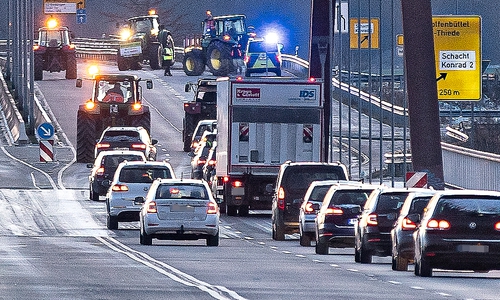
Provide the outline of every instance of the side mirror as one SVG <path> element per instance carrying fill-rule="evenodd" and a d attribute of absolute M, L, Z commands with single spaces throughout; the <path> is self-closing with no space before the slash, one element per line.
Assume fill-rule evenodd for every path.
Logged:
<path fill-rule="evenodd" d="M 93 164 L 91 163 L 89 163 L 85 166 L 88 168 L 93 168 Z"/>
<path fill-rule="evenodd" d="M 146 88 L 148 89 L 152 89 L 153 87 L 153 81 L 151 79 L 147 79 L 149 80 L 146 80 Z"/>
<path fill-rule="evenodd" d="M 191 88 L 191 84 L 190 83 L 186 83 L 185 86 L 185 90 L 184 88 L 185 92 L 190 92 Z"/>
<path fill-rule="evenodd" d="M 76 79 L 76 86 L 77 88 L 81 88 L 83 83 L 83 80 L 81 78 L 77 78 L 79 79 Z"/>
<path fill-rule="evenodd" d="M 195 156 L 194 151 L 193 153 L 192 151 L 187 154 L 189 157 L 194 157 Z"/>
<path fill-rule="evenodd" d="M 104 180 L 102 183 L 103 186 L 109 188 L 111 185 L 111 181 L 109 180 Z"/>
<path fill-rule="evenodd" d="M 151 141 L 153 145 L 156 145 L 158 142 L 158 140 L 156 139 L 152 139 Z"/>
<path fill-rule="evenodd" d="M 421 217 L 420 214 L 416 213 L 412 213 L 414 214 L 410 214 L 406 217 L 410 220 L 415 223 L 419 223 L 421 221 Z"/>

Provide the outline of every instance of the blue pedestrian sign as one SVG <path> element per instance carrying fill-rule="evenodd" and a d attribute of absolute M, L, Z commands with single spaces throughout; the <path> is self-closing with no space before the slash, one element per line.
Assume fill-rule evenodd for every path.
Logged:
<path fill-rule="evenodd" d="M 48 140 L 52 138 L 54 135 L 55 131 L 53 125 L 49 123 L 41 123 L 37 128 L 37 133 L 40 139 L 44 140 Z"/>
<path fill-rule="evenodd" d="M 87 15 L 86 14 L 86 10 L 84 9 L 77 9 L 76 14 L 77 24 L 86 24 Z"/>

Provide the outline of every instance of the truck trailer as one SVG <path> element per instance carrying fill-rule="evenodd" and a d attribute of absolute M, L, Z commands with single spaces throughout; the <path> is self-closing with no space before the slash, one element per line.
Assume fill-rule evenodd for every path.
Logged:
<path fill-rule="evenodd" d="M 325 161 L 322 150 L 325 145 L 323 138 L 324 117 L 322 93 L 322 82 L 303 79 L 270 77 L 266 78 L 233 78 L 226 77 L 217 79 L 217 160 L 215 184 L 213 184 L 222 211 L 226 211 L 227 215 L 247 216 L 250 210 L 270 210 L 272 206 L 272 197 L 277 176 L 281 164 L 287 161 Z"/>

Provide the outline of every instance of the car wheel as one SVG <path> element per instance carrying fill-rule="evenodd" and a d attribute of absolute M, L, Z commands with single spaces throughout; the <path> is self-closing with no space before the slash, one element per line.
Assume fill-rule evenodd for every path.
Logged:
<path fill-rule="evenodd" d="M 274 240 L 280 241 L 284 241 L 285 239 L 285 234 L 284 229 L 283 227 L 285 226 L 280 226 L 279 224 L 275 223 L 273 223 L 273 232 L 274 232 L 273 236 Z"/>
<path fill-rule="evenodd" d="M 306 235 L 301 232 L 299 240 L 301 246 L 303 246 L 307 247 L 311 246 L 311 240 L 310 236 Z"/>
<path fill-rule="evenodd" d="M 432 275 L 432 269 L 428 261 L 421 257 L 418 265 L 419 269 L 419 275 L 422 277 L 431 277 Z"/>
<path fill-rule="evenodd" d="M 316 242 L 315 250 L 316 254 L 325 255 L 327 255 L 329 252 L 329 248 L 328 243 L 323 241 L 320 239 L 319 238 Z"/>
<path fill-rule="evenodd" d="M 407 271 L 408 269 L 408 259 L 403 258 L 399 256 L 397 256 L 394 260 L 393 258 L 394 263 L 394 267 L 396 267 L 392 269 L 394 270 L 399 271 Z"/>
<path fill-rule="evenodd" d="M 145 233 L 145 232 L 142 225 L 140 231 L 140 244 L 143 245 L 152 245 L 152 237 Z"/>
<path fill-rule="evenodd" d="M 98 201 L 100 200 L 99 197 L 99 193 L 94 191 L 93 187 L 92 189 L 91 187 L 90 194 L 90 199 L 94 201 Z"/>
<path fill-rule="evenodd" d="M 114 230 L 118 229 L 118 221 L 116 217 L 110 216 L 109 214 L 107 215 L 106 224 L 108 229 L 113 230 Z"/>
<path fill-rule="evenodd" d="M 207 246 L 218 246 L 219 244 L 219 234 L 218 232 L 215 236 L 211 236 L 206 239 L 206 242 Z"/>
<path fill-rule="evenodd" d="M 361 244 L 359 252 L 360 262 L 363 263 L 368 264 L 372 262 L 372 256 L 370 252 L 365 248 L 363 244 Z"/>
<path fill-rule="evenodd" d="M 354 248 L 355 252 L 355 256 L 354 254 L 355 262 L 357 262 L 357 263 L 361 262 L 360 258 L 360 254 L 358 249 L 356 247 Z"/>

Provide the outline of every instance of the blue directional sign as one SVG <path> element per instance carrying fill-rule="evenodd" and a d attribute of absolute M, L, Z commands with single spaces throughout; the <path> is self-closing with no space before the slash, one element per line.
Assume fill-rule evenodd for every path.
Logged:
<path fill-rule="evenodd" d="M 77 24 L 85 24 L 86 22 L 87 17 L 86 13 L 86 9 L 77 9 L 76 14 Z"/>
<path fill-rule="evenodd" d="M 40 139 L 47 140 L 51 139 L 54 135 L 55 131 L 53 125 L 49 123 L 41 123 L 37 128 L 37 133 Z"/>

